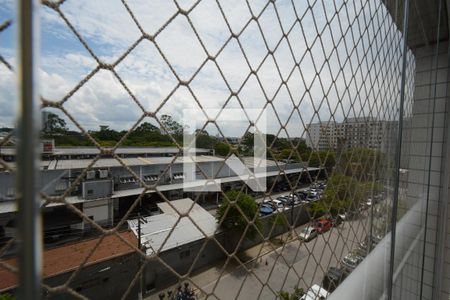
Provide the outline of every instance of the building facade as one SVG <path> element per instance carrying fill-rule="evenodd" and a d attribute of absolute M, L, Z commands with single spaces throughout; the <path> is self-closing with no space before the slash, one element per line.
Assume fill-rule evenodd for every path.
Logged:
<path fill-rule="evenodd" d="M 396 122 L 383 120 L 378 120 L 371 118 L 347 118 L 342 122 L 322 122 L 309 124 L 307 128 L 307 145 L 313 149 L 320 151 L 330 149 L 334 150 L 339 149 L 347 149 L 361 147 L 380 150 L 386 152 L 388 146 L 392 141 L 395 136 Z"/>

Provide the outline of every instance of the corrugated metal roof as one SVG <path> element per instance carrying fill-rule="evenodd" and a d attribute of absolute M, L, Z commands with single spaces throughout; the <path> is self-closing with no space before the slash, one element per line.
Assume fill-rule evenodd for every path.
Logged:
<path fill-rule="evenodd" d="M 175 154 L 181 151 L 176 147 L 120 147 L 115 150 L 115 153 L 119 155 L 124 154 Z M 52 155 L 94 155 L 100 153 L 99 149 L 95 147 L 66 147 L 68 148 L 61 147 L 59 148 L 55 147 Z M 15 155 L 15 147 L 3 147 L 0 152 L 1 154 L 8 155 Z M 198 153 L 210 153 L 211 149 L 197 148 L 195 149 L 190 149 L 190 151 L 195 151 Z M 105 150 L 110 150 L 113 148 L 105 148 Z"/>
<path fill-rule="evenodd" d="M 201 207 L 189 198 L 174 200 L 170 202 L 177 211 L 182 214 L 189 212 L 188 217 L 182 217 L 167 203 L 157 204 L 163 212 L 163 214 L 142 218 L 146 221 L 141 221 L 141 237 L 142 243 L 146 248 L 146 254 L 150 255 L 160 250 L 165 251 L 214 235 L 218 226 L 214 217 Z M 129 227 L 137 238 L 138 224 L 137 218 L 133 220 L 128 220 Z M 196 226 L 192 223 L 191 219 L 195 222 Z M 194 205 L 192 210 L 188 210 Z"/>
<path fill-rule="evenodd" d="M 262 167 L 277 166 L 276 162 L 272 160 L 265 159 L 254 157 L 242 157 L 242 159 L 245 165 L 250 168 L 258 167 L 258 168 Z M 278 162 L 278 166 L 282 166 L 286 164 L 282 162 Z"/>
<path fill-rule="evenodd" d="M 173 163 L 174 157 L 138 157 L 136 158 L 122 158 L 121 160 L 128 166 L 156 165 L 164 164 L 177 163 L 175 164 L 192 161 L 191 157 L 177 157 Z M 92 159 L 72 159 L 68 160 L 55 160 L 50 163 L 48 167 L 49 170 L 79 169 L 83 169 L 88 167 L 92 163 Z M 117 159 L 111 158 L 98 159 L 93 166 L 94 168 L 122 167 L 121 163 Z M 206 162 L 223 161 L 223 159 L 218 157 L 202 155 L 198 155 L 193 158 L 197 162 Z"/>

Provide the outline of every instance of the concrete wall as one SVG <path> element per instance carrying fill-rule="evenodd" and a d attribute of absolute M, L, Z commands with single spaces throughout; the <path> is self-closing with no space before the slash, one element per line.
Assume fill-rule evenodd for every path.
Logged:
<path fill-rule="evenodd" d="M 88 217 L 92 217 L 93 220 L 99 224 L 105 225 L 111 223 L 113 219 L 113 205 L 111 200 L 108 199 L 104 200 L 95 201 L 87 202 L 83 202 L 83 210 L 84 214 Z"/>
<path fill-rule="evenodd" d="M 309 214 L 307 209 L 309 205 L 301 205 L 294 207 L 293 214 L 290 209 L 280 213 L 279 222 L 274 223 L 276 218 L 275 214 L 270 215 L 261 217 L 262 227 L 262 233 L 266 240 L 269 240 L 275 237 L 288 231 L 288 224 L 295 224 L 296 227 L 307 223 L 311 220 L 311 216 Z M 252 240 L 245 239 L 242 243 L 240 249 L 244 250 L 254 246 L 262 242 L 263 240 L 260 235 L 256 239 Z M 237 240 L 235 239 L 229 238 L 225 240 L 229 243 L 224 245 L 231 253 L 236 247 Z M 285 220 L 289 223 L 287 224 L 280 220 Z M 282 214 L 284 217 L 280 218 Z"/>
<path fill-rule="evenodd" d="M 195 274 L 195 272 L 205 267 L 217 262 L 225 257 L 225 253 L 220 248 L 213 240 L 206 241 L 203 239 L 164 252 L 159 255 L 160 259 L 171 267 L 176 272 L 181 276 L 187 274 L 191 266 L 193 266 L 191 274 Z M 156 259 L 149 262 L 145 270 L 144 282 L 145 289 L 150 292 L 154 290 L 159 290 L 171 284 L 176 283 L 178 277 L 169 269 L 162 264 L 159 260 Z M 223 243 L 224 236 L 220 234 L 215 236 L 219 243 Z"/>

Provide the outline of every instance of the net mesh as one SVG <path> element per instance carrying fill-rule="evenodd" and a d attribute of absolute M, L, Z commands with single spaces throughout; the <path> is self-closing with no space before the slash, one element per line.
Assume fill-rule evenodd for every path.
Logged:
<path fill-rule="evenodd" d="M 59 124 L 49 122 L 55 115 L 62 119 L 81 145 L 95 147 L 96 153 L 78 158 L 64 175 L 55 173 L 52 184 L 63 180 L 56 193 L 46 186 L 41 190 L 44 225 L 55 220 L 48 212 L 64 208 L 64 217 L 81 221 L 81 229 L 68 224 L 43 233 L 46 244 L 44 264 L 62 251 L 75 251 L 76 255 L 67 257 L 60 275 L 45 279 L 43 285 L 47 297 L 66 294 L 83 299 L 90 297 L 89 290 L 107 284 L 110 279 L 101 275 L 102 270 L 129 267 L 120 284 L 126 283 L 127 287 L 117 298 L 134 298 L 142 275 L 149 299 L 158 299 L 161 292 L 181 295 L 177 287 L 187 282 L 197 298 L 226 299 L 270 299 L 280 296 L 280 291 L 294 292 L 297 286 L 305 291 L 315 284 L 320 284 L 330 267 L 339 267 L 343 258 L 354 249 L 370 251 L 373 239 L 388 233 L 391 177 L 396 140 L 401 77 L 402 38 L 382 1 L 182 1 L 146 3 L 139 1 L 102 2 L 56 1 L 42 0 L 43 35 L 41 103 L 45 116 L 43 135 L 61 140 L 62 133 L 55 131 Z M 204 121 L 195 133 L 198 141 L 209 131 L 227 150 L 222 154 L 216 147 L 216 154 L 227 159 L 233 154 L 244 161 L 249 154 L 248 145 L 254 125 L 250 119 L 233 132 L 237 139 L 231 139 L 228 129 L 231 125 L 221 118 L 227 108 L 242 109 L 258 108 L 267 112 L 271 136 L 267 136 L 266 151 L 276 173 L 268 178 L 267 192 L 252 194 L 258 203 L 266 203 L 273 211 L 261 225 L 260 207 L 250 214 L 237 200 L 250 193 L 242 182 L 227 188 L 237 191 L 234 196 L 224 189 L 213 195 L 228 205 L 221 210 L 208 207 L 204 201 L 206 193 L 191 193 L 193 202 L 183 211 L 171 202 L 181 196 L 168 192 L 167 181 L 183 156 L 183 143 L 178 124 L 167 116 L 179 120 L 181 108 L 194 108 L 204 112 Z M 160 173 L 149 179 L 119 149 L 132 144 L 145 126 L 158 128 L 167 138 L 163 142 L 177 149 L 167 160 Z M 138 220 L 151 214 L 141 206 L 156 199 L 167 204 L 175 213 L 175 221 L 157 248 L 139 248 L 138 239 L 127 229 L 127 220 Z M 133 195 L 123 196 L 128 205 L 115 204 L 111 197 L 87 203 L 79 193 L 92 171 L 96 171 L 105 160 L 124 171 L 112 184 L 132 182 Z M 180 250 L 175 260 L 166 251 L 183 222 L 187 222 L 201 234 L 195 251 Z M 7 254 L 14 248 L 15 240 L 5 238 L 0 251 L 0 265 L 6 279 L 17 273 L 14 254 Z M 206 207 L 212 214 L 219 215 L 217 229 L 211 234 L 192 216 L 197 204 Z M 408 52 L 406 112 L 411 111 L 414 59 Z M 109 206 L 107 210 L 121 213 L 101 222 L 92 217 L 95 209 L 93 203 Z M 0 53 L 1 72 L 14 73 L 13 56 Z M 322 223 L 325 232 L 307 242 L 302 231 L 310 225 L 319 230 Z M 280 209 L 278 196 L 296 194 L 297 202 Z M 1 158 L 0 171 L 14 173 L 14 165 Z M 244 224 L 238 230 L 226 229 L 231 216 Z M 60 236 L 78 236 L 63 246 L 54 243 Z M 325 182 L 321 196 L 306 188 Z M 343 223 L 329 228 L 326 219 L 346 218 Z M 204 165 L 194 160 L 197 172 L 208 178 Z M 0 36 L 10 29 L 11 20 L 0 24 Z M 12 137 L 10 132 L 0 143 L 0 147 L 11 145 Z M 287 172 L 288 164 L 297 164 L 298 172 Z M 119 127 L 120 136 L 103 137 Z M 218 257 L 205 266 L 201 261 L 213 256 Z M 94 268 L 107 258 L 111 265 Z M 207 115 L 210 108 L 219 109 L 215 116 Z M 216 176 L 227 166 L 221 160 Z M 138 157 L 145 165 L 152 157 Z M 100 125 L 108 125 L 100 131 L 93 130 Z"/>

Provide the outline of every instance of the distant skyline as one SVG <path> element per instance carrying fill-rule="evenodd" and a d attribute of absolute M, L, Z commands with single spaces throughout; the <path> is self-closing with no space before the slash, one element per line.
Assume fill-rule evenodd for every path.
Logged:
<path fill-rule="evenodd" d="M 65 101 L 64 107 L 86 130 L 96 129 L 102 124 L 118 130 L 128 130 L 143 114 L 142 108 L 159 116 L 168 114 L 181 123 L 182 109 L 199 107 L 197 100 L 204 108 L 240 108 L 238 98 L 229 96 L 235 92 L 245 108 L 266 108 L 269 122 L 268 133 L 286 136 L 284 132 L 278 133 L 283 125 L 291 138 L 303 136 L 304 127 L 311 122 L 333 120 L 342 121 L 345 116 L 356 117 L 354 111 L 368 116 L 375 98 L 378 106 L 374 111 L 388 113 L 389 100 L 382 100 L 376 85 L 371 86 L 363 80 L 365 76 L 375 83 L 377 72 L 384 65 L 376 59 L 375 67 L 369 71 L 373 55 L 366 50 L 370 42 L 377 42 L 378 52 L 388 48 L 389 43 L 381 44 L 389 27 L 394 26 L 390 20 L 375 38 L 374 30 L 376 25 L 369 26 L 349 60 L 345 42 L 352 40 L 352 30 L 347 30 L 349 20 L 360 11 L 359 3 L 350 3 L 351 9 L 341 9 L 338 17 L 331 18 L 337 9 L 332 5 L 323 6 L 320 0 L 311 8 L 302 1 L 296 1 L 294 10 L 291 0 L 279 1 L 265 5 L 265 1 L 250 1 L 250 8 L 242 1 L 219 1 L 232 32 L 239 34 L 239 42 L 233 38 L 221 49 L 231 34 L 218 6 L 214 0 L 202 0 L 188 14 L 205 48 L 199 42 L 186 17 L 180 13 L 157 35 L 155 40 L 169 63 L 165 62 L 153 43 L 143 39 L 114 69 L 142 107 L 136 103 L 112 72 L 101 69 Z M 56 12 L 41 5 L 41 95 L 49 101 L 61 101 L 83 79 L 98 66 L 96 60 L 80 42 Z M 64 1 L 61 10 L 99 60 L 109 64 L 115 63 L 142 35 L 120 0 L 86 1 Z M 153 36 L 177 11 L 176 3 L 168 0 L 148 1 L 126 1 L 143 30 Z M 16 108 L 15 75 L 0 63 L 0 126 L 12 126 Z M 0 54 L 15 67 L 16 31 L 15 0 L 0 0 L 0 24 L 9 19 L 13 20 L 13 25 L 0 33 Z M 366 7 L 356 20 L 366 22 L 363 16 L 376 13 L 383 16 L 387 14 L 385 7 Z M 238 136 L 243 131 L 240 124 L 218 124 L 230 136 Z M 262 63 L 256 78 L 253 74 L 242 87 L 251 67 L 255 69 Z M 193 1 L 181 1 L 177 3 L 183 9 L 190 10 Z M 76 126 L 65 116 L 57 112 L 73 130 Z M 208 60 L 196 75 L 195 73 L 209 56 L 216 57 L 216 62 Z M 192 80 L 187 87 L 180 84 L 176 76 L 185 81 Z M 391 41 L 400 41 L 400 35 L 392 32 Z M 258 16 L 258 24 L 253 20 L 244 28 L 253 15 Z M 392 72 L 386 80 L 401 78 Z M 364 64 L 358 62 L 365 53 L 368 55 Z M 274 51 L 274 55 L 263 60 L 268 51 Z M 340 25 L 347 34 L 343 40 Z M 335 6 L 339 8 L 343 1 L 335 1 Z M 209 126 L 212 136 L 218 132 Z M 295 11 L 303 22 L 296 21 Z M 157 109 L 166 98 L 163 108 Z M 317 38 L 316 25 L 321 37 Z M 246 57 L 241 53 L 240 46 L 244 50 Z M 229 86 L 222 79 L 221 71 Z M 286 40 L 282 32 L 288 33 Z"/>

